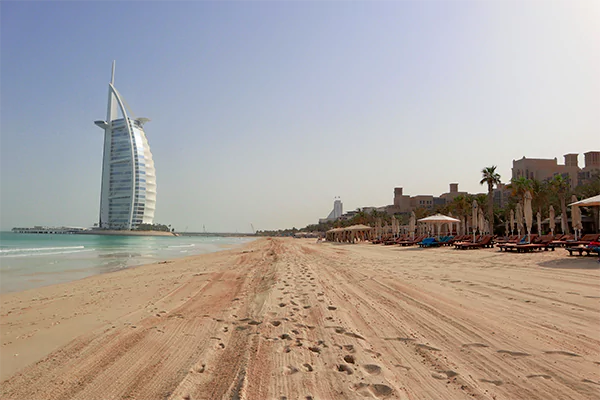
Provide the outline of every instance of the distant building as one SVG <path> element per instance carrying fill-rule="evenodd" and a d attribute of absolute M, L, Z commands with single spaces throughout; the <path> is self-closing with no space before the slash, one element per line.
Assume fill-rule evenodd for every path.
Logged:
<path fill-rule="evenodd" d="M 511 190 L 507 188 L 507 184 L 499 183 L 493 190 L 493 199 L 494 205 L 500 208 L 504 208 L 508 203 L 511 194 Z"/>
<path fill-rule="evenodd" d="M 449 186 L 449 191 L 450 192 L 441 194 L 440 197 L 441 198 L 445 199 L 445 204 L 447 204 L 453 202 L 455 198 L 459 197 L 460 196 L 464 196 L 468 194 L 468 192 L 462 192 L 458 190 L 458 183 L 450 183 Z"/>
<path fill-rule="evenodd" d="M 600 151 L 591 151 L 584 154 L 584 166 L 578 174 L 579 184 L 583 184 L 595 174 L 600 173 Z"/>
<path fill-rule="evenodd" d="M 462 192 L 458 190 L 458 183 L 449 183 L 449 193 L 444 193 L 439 196 L 427 195 L 410 196 L 403 193 L 403 188 L 399 187 L 394 188 L 394 200 L 392 205 L 386 207 L 386 211 L 391 214 L 408 214 L 418 208 L 425 208 L 430 210 L 439 206 L 443 206 L 452 202 L 456 197 L 469 194 L 466 192 Z"/>
<path fill-rule="evenodd" d="M 583 183 L 584 179 L 589 179 L 592 175 L 594 171 L 600 171 L 600 152 L 592 151 L 585 154 L 585 166 L 582 170 L 578 165 L 578 154 L 572 153 L 564 155 L 564 164 L 558 164 L 557 158 L 551 159 L 536 159 L 523 157 L 521 160 L 513 160 L 512 175 L 513 180 L 523 176 L 528 179 L 535 179 L 543 182 L 551 179 L 557 175 L 561 175 L 570 182 L 571 189 Z"/>
<path fill-rule="evenodd" d="M 577 154 L 565 154 L 565 164 L 559 164 L 557 158 L 528 158 L 524 157 L 519 160 L 513 160 L 512 175 L 512 179 L 516 179 L 522 177 L 529 179 L 536 179 L 541 182 L 552 179 L 555 175 L 561 175 L 568 181 L 572 189 L 579 184 L 579 168 L 577 165 Z"/>
<path fill-rule="evenodd" d="M 107 120 L 95 121 L 95 124 L 104 130 L 104 145 L 99 226 L 104 229 L 119 229 L 130 230 L 135 229 L 141 224 L 153 224 L 156 200 L 156 181 L 154 163 L 143 127 L 148 118 L 134 118 L 129 115 L 122 97 L 114 86 L 114 78 L 115 66 L 113 62 L 111 79 L 109 86 Z M 119 119 L 119 110 L 122 116 Z"/>
<path fill-rule="evenodd" d="M 330 221 L 334 221 L 340 218 L 343 214 L 343 205 L 339 197 L 336 197 L 334 200 L 333 208 L 332 210 L 326 218 L 319 219 L 319 223 L 325 223 Z"/>

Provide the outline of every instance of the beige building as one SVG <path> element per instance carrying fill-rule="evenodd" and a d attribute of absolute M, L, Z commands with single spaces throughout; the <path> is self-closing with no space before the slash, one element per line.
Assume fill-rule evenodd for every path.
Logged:
<path fill-rule="evenodd" d="M 565 178 L 569 180 L 571 187 L 577 186 L 579 169 L 577 165 L 577 154 L 566 154 L 564 157 L 565 161 L 564 165 L 558 163 L 557 158 L 551 159 L 537 159 L 524 157 L 519 160 L 513 160 L 512 175 L 512 179 L 516 179 L 522 177 L 529 179 L 535 179 L 539 181 L 544 181 L 550 179 L 557 175 L 561 175 Z"/>
<path fill-rule="evenodd" d="M 392 205 L 386 207 L 387 212 L 391 214 L 398 213 L 409 213 L 418 208 L 432 209 L 436 206 L 442 205 L 452 202 L 457 196 L 469 194 L 466 192 L 462 192 L 458 191 L 458 183 L 450 183 L 449 188 L 450 192 L 442 194 L 438 197 L 431 195 L 422 195 L 412 196 L 403 194 L 403 188 L 397 187 L 394 190 L 394 201 Z"/>
<path fill-rule="evenodd" d="M 466 192 L 460 192 L 458 189 L 458 183 L 450 183 L 449 186 L 449 191 L 450 192 L 441 194 L 440 197 L 441 198 L 445 199 L 445 203 L 450 203 L 457 197 L 463 195 L 463 196 L 469 194 Z"/>
<path fill-rule="evenodd" d="M 595 174 L 600 173 L 600 151 L 591 151 L 584 154 L 584 166 L 581 170 L 578 176 L 579 180 L 579 184 L 585 183 L 585 181 L 591 178 Z"/>
<path fill-rule="evenodd" d="M 583 169 L 578 166 L 578 153 L 564 154 L 564 164 L 558 164 L 557 158 L 551 159 L 536 159 L 523 157 L 521 160 L 513 160 L 512 177 L 514 179 L 521 177 L 543 181 L 551 179 L 557 175 L 561 175 L 568 180 L 572 188 L 582 184 L 585 180 L 590 178 L 595 171 L 600 172 L 600 152 L 596 151 L 592 151 L 584 153 L 585 165 Z"/>

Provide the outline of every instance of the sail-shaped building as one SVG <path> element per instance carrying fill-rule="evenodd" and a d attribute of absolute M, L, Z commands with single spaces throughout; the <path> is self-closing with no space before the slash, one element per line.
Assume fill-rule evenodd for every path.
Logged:
<path fill-rule="evenodd" d="M 115 64 L 113 61 L 111 79 L 109 84 L 107 117 L 105 121 L 95 121 L 95 124 L 104 130 L 104 144 L 99 227 L 105 229 L 132 230 L 137 228 L 141 224 L 153 224 L 156 201 L 156 179 L 153 159 L 143 127 L 148 118 L 135 118 L 114 85 Z"/>

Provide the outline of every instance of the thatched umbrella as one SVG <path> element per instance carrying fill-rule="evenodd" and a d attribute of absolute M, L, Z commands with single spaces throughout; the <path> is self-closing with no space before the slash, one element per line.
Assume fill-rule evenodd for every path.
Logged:
<path fill-rule="evenodd" d="M 472 220 L 473 238 L 473 242 L 475 242 L 475 232 L 477 228 L 478 212 L 478 204 L 476 200 L 473 200 L 472 211 Z"/>
<path fill-rule="evenodd" d="M 513 209 L 511 209 L 510 212 L 510 229 L 511 235 L 512 235 L 515 229 L 515 214 Z"/>
<path fill-rule="evenodd" d="M 549 218 L 550 230 L 553 237 L 554 237 L 555 223 L 555 211 L 552 205 L 550 205 L 549 210 Z"/>
<path fill-rule="evenodd" d="M 576 206 L 572 206 L 571 213 L 571 222 L 573 229 L 575 232 L 575 239 L 577 240 L 581 235 L 582 226 L 581 211 L 579 207 L 580 206 L 574 205 Z M 574 204 L 578 201 L 576 196 L 574 194 L 571 199 Z"/>
<path fill-rule="evenodd" d="M 530 191 L 526 191 L 524 198 L 524 213 L 525 223 L 527 228 L 528 238 L 528 242 L 531 243 L 531 235 L 533 219 L 532 204 L 532 196 Z"/>
<path fill-rule="evenodd" d="M 537 213 L 537 229 L 538 235 L 542 235 L 542 227 L 541 229 L 542 222 L 542 218 L 541 213 L 539 210 Z"/>
<path fill-rule="evenodd" d="M 523 231 L 523 210 L 521 204 L 522 203 L 517 203 L 516 210 L 516 217 L 517 231 L 519 236 L 521 236 L 521 232 Z"/>

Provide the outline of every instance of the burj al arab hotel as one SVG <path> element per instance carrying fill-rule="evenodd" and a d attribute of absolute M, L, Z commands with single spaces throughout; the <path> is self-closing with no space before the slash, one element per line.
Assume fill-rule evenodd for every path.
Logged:
<path fill-rule="evenodd" d="M 144 123 L 150 120 L 146 118 L 136 118 L 128 108 L 123 98 L 114 86 L 115 63 L 113 61 L 111 79 L 109 84 L 107 117 L 105 121 L 95 121 L 95 124 L 104 130 L 104 144 L 99 227 L 105 229 L 131 230 L 137 228 L 141 224 L 153 224 L 156 201 L 156 179 L 153 159 L 143 127 Z"/>

